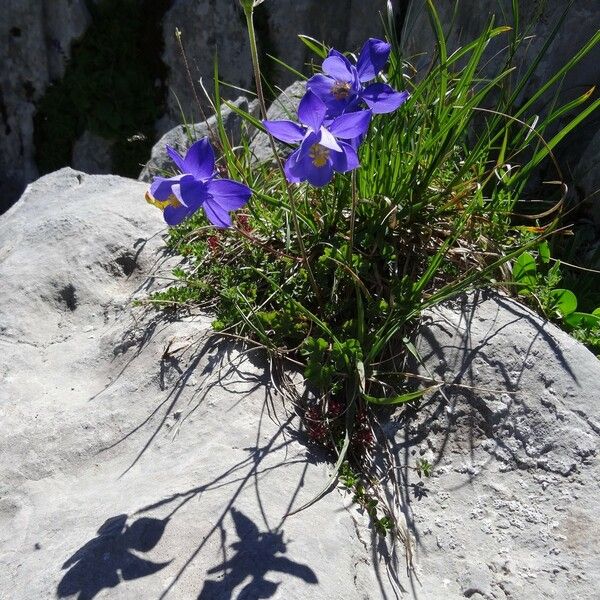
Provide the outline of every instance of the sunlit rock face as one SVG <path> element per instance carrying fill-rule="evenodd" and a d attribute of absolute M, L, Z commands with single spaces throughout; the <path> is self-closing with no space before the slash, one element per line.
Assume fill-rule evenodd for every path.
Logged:
<path fill-rule="evenodd" d="M 2 5 L 0 13 L 0 213 L 19 197 L 26 184 L 38 176 L 38 171 L 34 160 L 33 119 L 36 109 L 36 103 L 43 95 L 49 83 L 62 77 L 70 54 L 71 42 L 83 34 L 90 22 L 85 0 L 6 0 Z"/>
<path fill-rule="evenodd" d="M 28 187 L 20 201 L 0 217 L 0 549 L 0 597 L 21 600 L 40 598 L 179 599 L 272 598 L 276 600 L 393 597 L 383 564 L 373 559 L 369 546 L 368 517 L 345 507 L 351 495 L 335 491 L 302 514 L 288 514 L 316 496 L 331 480 L 330 464 L 309 450 L 266 373 L 266 361 L 212 337 L 209 314 L 189 314 L 181 317 L 131 305 L 164 284 L 178 260 L 164 252 L 165 225 L 159 212 L 142 200 L 148 184 L 111 175 L 87 175 L 67 168 L 43 177 Z"/>

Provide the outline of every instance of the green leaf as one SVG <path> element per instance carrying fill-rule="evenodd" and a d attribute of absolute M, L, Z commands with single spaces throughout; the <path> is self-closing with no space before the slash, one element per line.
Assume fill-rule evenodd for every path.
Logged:
<path fill-rule="evenodd" d="M 439 384 L 424 389 L 395 396 L 389 398 L 383 397 L 375 397 L 364 394 L 363 396 L 369 403 L 379 405 L 390 405 L 406 403 L 422 397 L 426 393 L 435 391 L 442 386 Z"/>
<path fill-rule="evenodd" d="M 553 308 L 564 317 L 574 312 L 577 307 L 577 299 L 574 293 L 569 290 L 563 289 L 555 289 L 550 292 L 550 296 L 553 301 Z"/>
<path fill-rule="evenodd" d="M 592 103 L 584 110 L 576 115 L 570 122 L 560 129 L 558 133 L 547 142 L 518 174 L 518 177 L 522 178 L 529 174 L 554 148 L 565 136 L 590 115 L 600 107 L 600 98 Z"/>
<path fill-rule="evenodd" d="M 534 257 L 528 252 L 523 252 L 515 262 L 513 269 L 513 277 L 515 282 L 521 285 L 519 291 L 522 293 L 526 293 L 533 290 L 537 282 L 537 266 Z"/>
<path fill-rule="evenodd" d="M 540 245 L 538 249 L 540 259 L 542 263 L 547 264 L 550 260 L 551 255 L 549 245 L 545 239 Z"/>
<path fill-rule="evenodd" d="M 323 43 L 309 36 L 305 35 L 298 35 L 299 39 L 312 51 L 318 56 L 323 59 L 328 55 L 327 47 Z"/>
<path fill-rule="evenodd" d="M 593 329 L 600 326 L 600 312 L 597 313 L 599 314 L 579 312 L 572 312 L 563 318 L 565 323 L 572 327 L 578 327 L 586 329 Z"/>

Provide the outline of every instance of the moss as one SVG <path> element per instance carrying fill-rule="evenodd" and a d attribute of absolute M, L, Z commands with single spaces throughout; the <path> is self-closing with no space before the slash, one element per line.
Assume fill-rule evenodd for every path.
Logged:
<path fill-rule="evenodd" d="M 88 6 L 92 16 L 92 24 L 79 42 L 73 43 L 71 57 L 62 80 L 51 85 L 40 102 L 34 121 L 34 138 L 38 167 L 43 174 L 70 164 L 73 144 L 86 129 L 113 142 L 113 171 L 122 175 L 137 176 L 141 164 L 149 155 L 154 136 L 154 122 L 164 113 L 166 68 L 162 61 L 162 18 L 172 0 L 102 0 L 96 4 L 89 2 Z"/>

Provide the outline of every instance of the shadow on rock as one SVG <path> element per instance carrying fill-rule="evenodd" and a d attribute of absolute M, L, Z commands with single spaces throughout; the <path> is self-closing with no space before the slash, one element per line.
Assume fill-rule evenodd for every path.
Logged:
<path fill-rule="evenodd" d="M 230 546 L 236 553 L 221 564 L 208 570 L 207 574 L 220 574 L 216 580 L 207 579 L 197 600 L 229 600 L 234 598 L 235 589 L 249 579 L 251 580 L 236 594 L 238 599 L 260 599 L 272 597 L 280 584 L 265 579 L 268 572 L 279 572 L 301 579 L 310 584 L 317 584 L 318 580 L 313 570 L 306 565 L 294 562 L 283 555 L 286 551 L 286 545 L 283 539 L 283 532 L 260 532 L 254 522 L 241 512 L 232 507 L 231 513 L 239 540 Z"/>
<path fill-rule="evenodd" d="M 102 589 L 115 587 L 123 582 L 151 575 L 161 570 L 170 563 L 155 563 L 141 558 L 131 551 L 147 552 L 154 548 L 161 539 L 168 521 L 146 517 L 139 518 L 128 526 L 126 513 L 106 520 L 99 529 L 96 536 L 78 550 L 63 564 L 62 569 L 69 569 L 57 587 L 57 597 L 62 598 L 78 594 L 77 600 L 92 600 Z"/>

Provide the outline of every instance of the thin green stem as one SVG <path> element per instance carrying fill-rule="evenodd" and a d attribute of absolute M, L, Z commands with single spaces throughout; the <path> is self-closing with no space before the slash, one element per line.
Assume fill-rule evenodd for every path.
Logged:
<path fill-rule="evenodd" d="M 356 171 L 352 171 L 351 176 L 351 188 L 352 200 L 350 220 L 350 225 L 349 240 L 347 254 L 348 262 L 350 267 L 352 268 L 352 259 L 354 243 L 354 237 L 355 223 L 357 203 L 357 192 L 356 175 Z"/>

